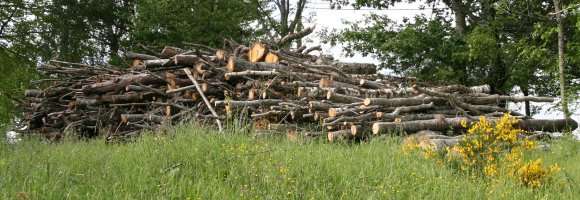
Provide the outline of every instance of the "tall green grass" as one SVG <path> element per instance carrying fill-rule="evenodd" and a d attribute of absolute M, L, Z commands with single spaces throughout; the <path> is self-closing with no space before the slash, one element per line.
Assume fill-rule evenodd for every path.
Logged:
<path fill-rule="evenodd" d="M 547 163 L 558 162 L 563 170 L 554 183 L 537 190 L 527 189 L 508 178 L 492 181 L 483 180 L 458 174 L 452 169 L 439 165 L 418 155 L 402 153 L 398 138 L 383 138 L 360 144 L 328 144 L 322 141 L 288 141 L 283 137 L 256 138 L 243 134 L 221 134 L 191 126 L 177 128 L 165 136 L 147 135 L 133 143 L 111 145 L 99 140 L 84 142 L 67 142 L 59 144 L 48 144 L 30 139 L 16 145 L 0 145 L 0 199 L 245 199 L 572 199 L 580 197 L 580 144 L 569 139 L 553 143 L 550 151 L 537 151 L 534 156 L 542 156 Z"/>

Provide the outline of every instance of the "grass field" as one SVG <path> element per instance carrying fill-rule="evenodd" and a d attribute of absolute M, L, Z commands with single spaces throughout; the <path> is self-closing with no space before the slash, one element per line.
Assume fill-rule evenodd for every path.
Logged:
<path fill-rule="evenodd" d="M 67 142 L 60 144 L 45 144 L 29 139 L 16 145 L 0 144 L 0 199 L 318 199 L 576 199 L 580 198 L 580 143 L 567 139 L 551 143 L 551 150 L 534 152 L 534 156 L 543 157 L 546 163 L 559 163 L 563 170 L 552 184 L 535 190 L 521 186 L 508 177 L 498 180 L 486 180 L 469 177 L 416 155 L 402 153 L 399 138 L 380 138 L 368 143 L 356 144 L 330 144 L 320 141 L 288 141 L 283 137 L 255 138 L 242 134 L 219 134 L 199 128 L 185 126 L 176 129 L 172 135 L 160 137 L 146 136 L 134 143 L 119 145 L 109 145 L 100 140 L 85 142 Z"/>

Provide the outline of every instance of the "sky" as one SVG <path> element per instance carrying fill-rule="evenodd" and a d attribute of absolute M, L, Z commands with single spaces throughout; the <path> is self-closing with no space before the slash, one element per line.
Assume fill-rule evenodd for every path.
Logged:
<path fill-rule="evenodd" d="M 336 10 L 330 9 L 329 3 L 321 0 L 310 0 L 305 11 L 306 16 L 312 15 L 312 21 L 304 26 L 309 26 L 316 25 L 317 30 L 321 30 L 326 29 L 330 30 L 335 29 L 339 30 L 348 27 L 342 22 L 347 21 L 358 21 L 363 20 L 365 16 L 373 13 L 378 14 L 387 15 L 389 18 L 398 22 L 402 22 L 404 18 L 411 18 L 417 15 L 423 14 L 428 17 L 432 16 L 432 10 L 428 9 L 420 10 L 421 3 L 400 3 L 386 10 L 380 10 L 370 9 L 356 10 L 348 8 L 341 10 Z M 372 57 L 363 57 L 360 53 L 352 57 L 346 57 L 342 51 L 342 47 L 340 44 L 333 47 L 329 45 L 322 45 L 324 54 L 330 54 L 342 62 L 380 63 Z M 539 113 L 532 117 L 539 119 L 558 119 L 563 118 L 562 112 L 558 110 L 555 104 L 536 103 L 531 104 L 540 108 Z M 572 118 L 580 123 L 580 102 L 571 102 L 571 108 L 576 108 Z M 509 108 L 524 113 L 524 103 L 510 103 Z M 309 43 L 313 46 L 321 43 L 316 37 L 316 34 L 308 37 L 313 41 Z M 580 140 L 580 128 L 575 131 Z M 517 95 L 521 95 L 516 88 L 513 92 Z M 445 5 L 438 5 L 437 8 L 441 8 Z"/>

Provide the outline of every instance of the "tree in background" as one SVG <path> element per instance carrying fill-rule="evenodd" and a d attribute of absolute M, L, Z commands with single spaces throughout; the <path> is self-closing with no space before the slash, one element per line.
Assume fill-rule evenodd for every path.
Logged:
<path fill-rule="evenodd" d="M 304 10 L 308 4 L 308 0 L 297 0 L 295 4 L 291 4 L 290 0 L 271 0 L 269 1 L 265 1 L 261 5 L 260 10 L 262 14 L 261 20 L 259 22 L 263 31 L 269 36 L 269 39 L 281 38 L 291 33 L 299 32 L 304 28 L 303 24 L 304 20 Z M 302 46 L 302 40 L 297 40 L 295 44 L 299 47 Z M 280 16 L 276 19 L 273 13 Z"/>
<path fill-rule="evenodd" d="M 468 1 L 452 0 L 442 1 L 450 10 L 437 8 L 438 1 L 420 1 L 435 8 L 433 17 L 417 16 L 412 20 L 407 20 L 402 24 L 398 24 L 384 16 L 372 15 L 362 22 L 351 23 L 349 28 L 339 33 L 325 35 L 328 42 L 335 43 L 339 42 L 345 44 L 347 54 L 351 55 L 355 52 L 361 52 L 365 55 L 373 55 L 383 63 L 382 67 L 390 69 L 399 74 L 414 76 L 426 80 L 472 85 L 485 83 L 490 84 L 493 93 L 508 93 L 517 85 L 526 96 L 532 93 L 539 95 L 553 94 L 557 69 L 555 59 L 558 51 L 554 19 L 548 16 L 554 10 L 552 1 L 542 0 L 511 1 L 507 0 L 478 0 Z M 340 0 L 330 2 L 336 7 L 350 5 L 356 8 L 365 7 L 386 8 L 403 1 L 397 0 L 384 1 L 370 0 L 359 0 L 355 1 Z M 565 35 L 575 39 L 576 29 L 566 29 Z M 577 55 L 578 49 L 570 43 L 566 48 Z M 568 68 L 578 69 L 576 62 L 569 62 Z M 567 23 L 576 24 L 576 18 L 568 17 Z M 529 103 L 526 103 L 526 112 L 530 113 Z"/>
<path fill-rule="evenodd" d="M 167 0 L 138 0 L 137 3 L 133 30 L 130 35 L 131 44 L 143 43 L 161 45 L 181 45 L 185 42 L 190 42 L 203 44 L 213 46 L 218 46 L 222 44 L 224 38 L 230 38 L 239 41 L 252 37 L 254 33 L 250 24 L 258 19 L 259 15 L 258 7 L 261 3 L 257 0 L 242 1 L 220 0 L 199 0 L 189 1 Z"/>
<path fill-rule="evenodd" d="M 561 102 L 562 106 L 563 112 L 566 118 L 570 118 L 570 112 L 568 109 L 568 100 L 565 88 L 566 83 L 565 82 L 565 50 L 566 46 L 565 37 L 565 28 L 564 22 L 565 18 L 562 13 L 561 8 L 560 0 L 553 0 L 554 6 L 554 10 L 555 12 L 558 30 L 558 66 L 559 74 L 560 92 L 562 100 Z"/>
<path fill-rule="evenodd" d="M 123 0 L 101 1 L 55 0 L 5 0 L 0 2 L 0 69 L 6 76 L 1 80 L 0 91 L 0 111 L 4 111 L 0 117 L 0 124 L 8 122 L 14 108 L 13 99 L 18 99 L 30 79 L 37 76 L 33 68 L 39 63 L 54 59 L 91 64 L 121 64 L 120 54 L 138 43 L 164 45 L 179 45 L 183 42 L 194 42 L 214 46 L 220 45 L 225 37 L 240 41 L 256 36 L 250 24 L 257 21 L 260 15 L 258 7 L 261 2 L 257 0 L 238 1 L 222 0 L 205 0 L 187 1 L 165 0 Z"/>

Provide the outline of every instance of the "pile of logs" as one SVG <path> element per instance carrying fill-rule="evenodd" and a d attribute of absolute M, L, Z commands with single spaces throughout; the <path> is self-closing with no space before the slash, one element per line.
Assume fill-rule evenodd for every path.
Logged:
<path fill-rule="evenodd" d="M 268 129 L 309 136 L 326 135 L 329 141 L 363 138 L 373 135 L 404 132 L 410 134 L 424 130 L 460 133 L 465 130 L 460 124 L 461 120 L 473 121 L 484 115 L 493 122 L 507 112 L 518 118 L 520 128 L 535 131 L 560 131 L 578 126 L 573 120 L 536 120 L 502 107 L 508 102 L 553 102 L 551 97 L 509 96 L 490 94 L 490 86 L 436 85 L 424 83 L 410 77 L 397 77 L 381 75 L 374 64 L 336 62 L 332 57 L 313 53 L 322 51 L 320 46 L 291 49 L 280 48 L 292 40 L 308 34 L 312 29 L 307 29 L 303 32 L 292 34 L 274 42 L 255 42 L 248 47 L 226 39 L 224 47 L 217 49 L 190 43 L 190 49 L 166 47 L 159 53 L 150 50 L 148 54 L 128 52 L 126 56 L 129 67 L 94 66 L 60 61 L 51 61 L 38 67 L 38 71 L 45 75 L 46 79 L 35 81 L 37 88 L 26 90 L 24 99 L 21 103 L 28 132 L 39 133 L 51 139 L 59 139 L 70 132 L 85 137 L 103 136 L 109 140 L 135 135 L 144 130 L 154 130 L 164 126 L 192 120 L 214 125 L 221 131 L 227 124 L 227 119 L 247 117 L 256 129 Z M 317 128 L 304 133 L 298 130 L 308 124 L 315 124 Z"/>

